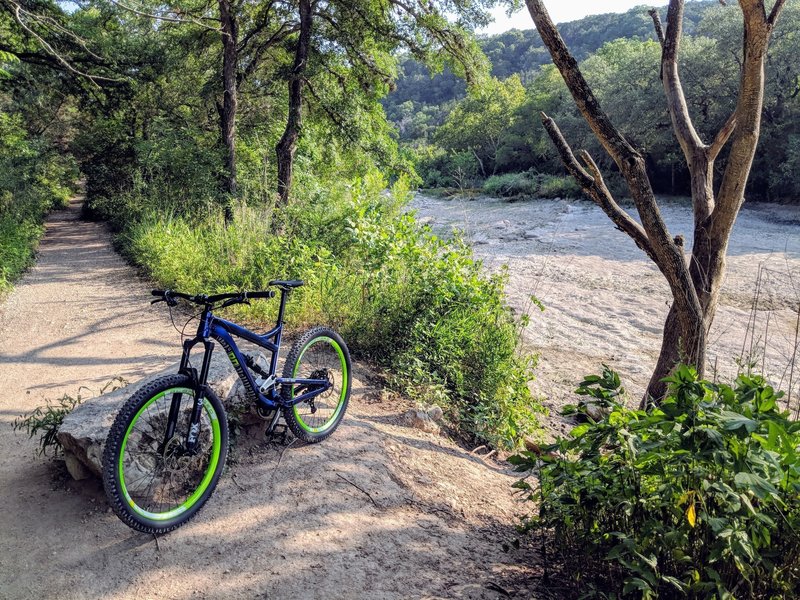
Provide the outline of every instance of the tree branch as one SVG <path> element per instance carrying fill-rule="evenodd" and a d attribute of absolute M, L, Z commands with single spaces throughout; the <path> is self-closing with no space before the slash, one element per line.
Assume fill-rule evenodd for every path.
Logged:
<path fill-rule="evenodd" d="M 545 45 L 548 49 L 582 115 L 603 146 L 618 166 L 629 187 L 644 228 L 657 256 L 654 261 L 661 270 L 668 269 L 674 281 L 683 264 L 682 254 L 679 258 L 659 210 L 647 176 L 644 160 L 640 154 L 613 125 L 583 76 L 575 59 L 570 53 L 547 12 L 541 0 L 526 0 L 527 6 Z"/>
<path fill-rule="evenodd" d="M 695 154 L 705 149 L 705 145 L 697 133 L 692 122 L 679 75 L 677 58 L 681 39 L 684 1 L 680 0 L 670 0 L 667 16 L 667 27 L 663 43 L 661 67 L 662 81 L 675 134 L 687 160 L 687 164 L 691 164 Z M 658 12 L 654 7 L 651 11 L 654 23 L 660 20 Z"/>
<path fill-rule="evenodd" d="M 217 27 L 212 27 L 196 19 L 185 19 L 178 17 L 174 17 L 163 15 L 158 15 L 145 12 L 134 8 L 123 3 L 118 0 L 107 0 L 122 9 L 137 15 L 161 21 L 196 25 L 205 29 L 217 32 L 221 32 L 221 29 Z"/>
<path fill-rule="evenodd" d="M 87 79 L 98 89 L 101 87 L 97 82 L 104 81 L 115 83 L 121 83 L 125 79 L 118 79 L 95 75 L 84 72 L 76 68 L 65 58 L 49 43 L 28 25 L 22 17 L 22 13 L 29 15 L 20 5 L 13 1 L 9 0 L 16 21 L 24 31 L 34 38 L 45 51 L 49 54 L 61 65 L 68 71 L 74 74 Z"/>
<path fill-rule="evenodd" d="M 767 20 L 768 25 L 771 30 L 773 28 L 782 10 L 786 0 L 777 0 Z"/>
<path fill-rule="evenodd" d="M 663 50 L 664 42 L 665 42 L 663 29 L 658 10 L 655 8 L 651 8 L 648 12 L 651 17 L 653 21 L 656 35 L 659 42 Z"/>
<path fill-rule="evenodd" d="M 580 150 L 579 155 L 589 169 L 589 173 L 578 163 L 568 143 L 553 119 L 543 112 L 540 114 L 542 122 L 557 150 L 562 161 L 570 175 L 574 177 L 584 191 L 608 216 L 619 230 L 630 236 L 634 241 L 652 260 L 656 261 L 651 245 L 643 228 L 626 212 L 617 204 L 604 182 L 601 172 L 592 158 L 586 150 Z"/>
<path fill-rule="evenodd" d="M 274 4 L 274 0 L 270 0 L 262 9 L 263 19 L 244 35 L 241 40 L 237 49 L 239 53 L 243 52 L 252 38 L 257 35 L 271 23 L 270 12 Z M 285 26 L 285 23 L 280 26 Z"/>
<path fill-rule="evenodd" d="M 735 112 L 736 126 L 732 133 L 730 154 L 720 186 L 716 206 L 711 216 L 711 234 L 718 239 L 727 239 L 744 200 L 744 188 L 752 166 L 760 130 L 764 95 L 764 63 L 772 25 L 768 22 L 762 0 L 740 0 L 739 5 L 743 15 L 744 33 L 742 40 L 743 58 L 739 91 Z M 777 19 L 782 3 L 778 2 L 772 12 Z"/>
<path fill-rule="evenodd" d="M 285 39 L 290 35 L 300 30 L 299 24 L 294 24 L 293 26 L 286 28 L 289 24 L 284 22 L 279 29 L 266 40 L 257 46 L 253 52 L 251 57 L 241 74 L 237 78 L 237 87 L 247 80 L 252 73 L 259 65 L 263 54 L 269 48 Z"/>
<path fill-rule="evenodd" d="M 736 127 L 736 113 L 734 111 L 728 119 L 724 126 L 720 129 L 715 138 L 707 150 L 708 159 L 713 162 L 717 157 L 729 139 Z"/>
<path fill-rule="evenodd" d="M 562 162 L 569 172 L 576 180 L 581 187 L 587 189 L 591 186 L 593 179 L 591 175 L 579 164 L 570 147 L 554 120 L 545 113 L 541 111 L 540 115 L 542 122 L 547 132 L 554 144 Z"/>

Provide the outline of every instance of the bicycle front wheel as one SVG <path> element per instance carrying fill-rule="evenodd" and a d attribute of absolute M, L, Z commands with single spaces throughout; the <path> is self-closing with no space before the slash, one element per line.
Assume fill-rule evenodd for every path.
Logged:
<path fill-rule="evenodd" d="M 310 443 L 319 442 L 331 435 L 341 422 L 349 400 L 351 384 L 351 366 L 349 352 L 345 343 L 338 333 L 330 329 L 319 327 L 306 332 L 292 347 L 284 365 L 283 376 L 288 379 L 314 379 L 327 380 L 330 385 L 327 390 L 304 401 L 283 408 L 284 419 L 296 437 Z M 307 386 L 284 384 L 282 394 L 285 402 L 292 403 L 296 397 L 313 390 Z"/>
<path fill-rule="evenodd" d="M 194 433 L 197 441 L 192 451 L 186 447 L 195 395 L 190 379 L 183 375 L 169 375 L 155 380 L 142 387 L 125 403 L 117 416 L 106 441 L 103 459 L 103 480 L 106 493 L 113 510 L 124 523 L 141 532 L 157 534 L 171 531 L 190 520 L 211 496 L 224 466 L 228 448 L 228 427 L 224 407 L 211 390 L 201 399 L 202 407 L 198 430 Z M 171 411 L 175 416 L 173 433 L 167 437 Z"/>

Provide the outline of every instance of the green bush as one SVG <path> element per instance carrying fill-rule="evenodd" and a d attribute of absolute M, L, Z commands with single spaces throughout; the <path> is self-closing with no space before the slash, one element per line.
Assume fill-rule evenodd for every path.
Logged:
<path fill-rule="evenodd" d="M 34 250 L 43 231 L 43 227 L 39 224 L 28 221 L 20 222 L 5 215 L 0 215 L 0 294 L 8 291 L 11 287 L 11 283 L 32 263 Z"/>
<path fill-rule="evenodd" d="M 497 175 L 487 178 L 483 185 L 483 191 L 487 194 L 495 196 L 507 197 L 524 196 L 533 196 L 536 192 L 538 188 L 538 182 L 534 179 L 530 177 L 528 173 L 507 173 L 509 174 Z"/>
<path fill-rule="evenodd" d="M 538 188 L 535 194 L 540 198 L 578 198 L 582 196 L 582 191 L 576 181 L 570 176 L 540 175 Z"/>
<path fill-rule="evenodd" d="M 564 198 L 575 198 L 580 197 L 582 193 L 577 183 L 569 176 L 562 177 L 545 174 L 539 174 L 531 172 L 511 173 L 492 176 L 486 179 L 483 185 L 483 190 L 486 194 L 503 197 Z"/>
<path fill-rule="evenodd" d="M 24 130 L 20 117 L 14 117 L 0 111 L 0 294 L 9 291 L 12 283 L 32 262 L 35 249 L 43 231 L 42 222 L 48 211 L 55 207 L 64 205 L 72 192 L 72 184 L 77 177 L 77 170 L 74 159 L 51 147 L 44 141 L 31 136 Z"/>
<path fill-rule="evenodd" d="M 521 468 L 539 474 L 538 488 L 524 479 L 516 484 L 530 500 L 539 502 L 538 515 L 527 522 L 528 527 L 551 532 L 566 572 L 572 573 L 583 591 L 594 588 L 611 597 L 775 598 L 795 596 L 800 584 L 800 424 L 778 409 L 780 396 L 760 377 L 740 376 L 732 387 L 700 380 L 692 368 L 681 366 L 669 380 L 671 392 L 658 408 L 632 411 L 617 403 L 612 373 L 587 378 L 578 390 L 601 399 L 611 409 L 606 419 L 579 424 L 566 439 L 561 439 L 538 454 L 523 452 L 512 460 Z"/>
<path fill-rule="evenodd" d="M 508 447 L 537 429 L 535 415 L 540 409 L 527 387 L 532 376 L 533 358 L 518 352 L 519 326 L 503 297 L 504 275 L 487 276 L 466 245 L 459 241 L 445 242 L 418 224 L 405 208 L 410 196 L 401 179 L 390 195 L 385 194 L 386 181 L 378 175 L 352 183 L 305 194 L 280 213 L 282 235 L 269 235 L 276 228 L 270 208 L 238 207 L 233 225 L 226 227 L 219 216 L 199 221 L 154 210 L 128 226 L 120 238 L 124 252 L 163 285 L 188 292 L 217 292 L 225 290 L 263 288 L 270 279 L 281 277 L 303 278 L 307 284 L 294 293 L 287 312 L 287 325 L 297 329 L 316 323 L 328 323 L 340 329 L 355 355 L 373 360 L 391 370 L 393 385 L 421 401 L 442 403 L 455 422 L 478 439 Z M 275 317 L 275 303 L 259 302 L 239 310 L 237 316 L 264 323 Z"/>

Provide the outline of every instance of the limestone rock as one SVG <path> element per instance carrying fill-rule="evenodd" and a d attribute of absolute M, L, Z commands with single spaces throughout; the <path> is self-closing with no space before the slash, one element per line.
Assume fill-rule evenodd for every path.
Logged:
<path fill-rule="evenodd" d="M 439 406 L 434 404 L 428 407 L 426 412 L 430 418 L 434 421 L 441 421 L 443 418 L 443 410 Z"/>
<path fill-rule="evenodd" d="M 139 381 L 109 393 L 86 400 L 65 417 L 56 437 L 64 448 L 68 471 L 76 479 L 84 478 L 89 474 L 80 468 L 80 464 L 98 477 L 102 474 L 102 456 L 107 435 L 119 410 L 127 399 L 139 389 L 156 378 L 177 372 L 178 364 L 146 377 Z M 217 351 L 212 355 L 208 379 L 209 385 L 228 408 L 230 404 L 237 402 L 233 391 L 238 377 L 224 352 Z"/>
<path fill-rule="evenodd" d="M 404 415 L 404 422 L 409 426 L 430 433 L 438 433 L 440 430 L 439 426 L 429 415 L 424 409 L 409 409 Z"/>
<path fill-rule="evenodd" d="M 598 422 L 606 418 L 610 412 L 608 408 L 600 405 L 594 402 L 584 402 L 580 402 L 586 415 L 596 422 Z"/>

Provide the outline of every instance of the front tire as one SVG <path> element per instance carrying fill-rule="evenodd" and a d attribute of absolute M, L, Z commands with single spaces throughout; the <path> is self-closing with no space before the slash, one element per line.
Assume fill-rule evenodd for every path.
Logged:
<path fill-rule="evenodd" d="M 351 363 L 348 349 L 340 335 L 331 329 L 318 327 L 308 331 L 295 342 L 286 359 L 283 371 L 283 378 L 319 379 L 326 378 L 332 384 L 329 389 L 307 401 L 283 407 L 283 415 L 288 426 L 296 437 L 308 443 L 320 442 L 330 436 L 340 424 L 348 405 L 351 387 Z M 302 386 L 284 384 L 282 388 L 283 400 L 288 403 L 305 391 Z"/>
<path fill-rule="evenodd" d="M 189 521 L 212 495 L 224 466 L 228 449 L 228 429 L 226 413 L 221 402 L 209 388 L 204 396 L 195 451 L 189 454 L 186 449 L 186 441 L 194 399 L 194 392 L 191 379 L 184 375 L 167 375 L 148 383 L 131 396 L 119 412 L 107 438 L 103 458 L 103 481 L 106 494 L 113 510 L 122 521 L 137 531 L 153 534 L 166 533 Z M 180 398 L 180 405 L 174 435 L 165 443 L 168 417 L 173 398 Z"/>

